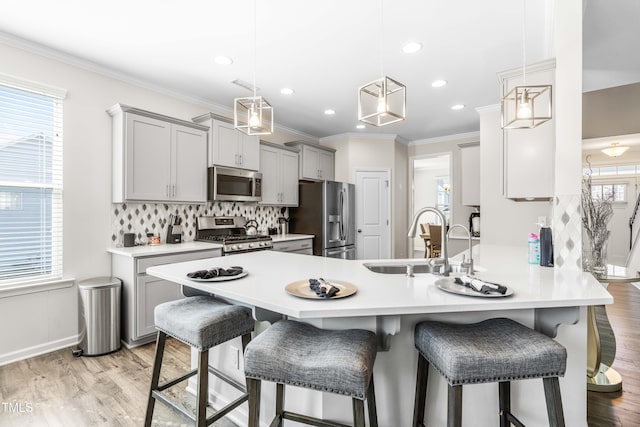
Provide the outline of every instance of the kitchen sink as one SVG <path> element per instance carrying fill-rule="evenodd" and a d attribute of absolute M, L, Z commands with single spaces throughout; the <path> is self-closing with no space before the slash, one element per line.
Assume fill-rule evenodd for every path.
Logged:
<path fill-rule="evenodd" d="M 417 261 L 403 262 L 397 261 L 375 262 L 362 263 L 366 268 L 373 272 L 383 274 L 406 274 L 408 265 L 413 266 L 413 274 L 432 273 L 438 269 L 438 266 L 432 266 L 428 264 L 426 260 L 424 261 Z M 466 269 L 463 269 L 460 262 L 450 262 L 451 273 L 467 273 Z M 474 273 L 485 270 L 482 267 L 474 266 Z"/>

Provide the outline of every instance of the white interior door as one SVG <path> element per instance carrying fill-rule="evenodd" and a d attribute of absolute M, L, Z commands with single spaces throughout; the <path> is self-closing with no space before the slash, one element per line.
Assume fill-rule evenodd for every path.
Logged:
<path fill-rule="evenodd" d="M 390 259 L 390 212 L 389 171 L 359 170 L 356 173 L 356 224 L 357 230 L 356 241 L 357 259 Z"/>

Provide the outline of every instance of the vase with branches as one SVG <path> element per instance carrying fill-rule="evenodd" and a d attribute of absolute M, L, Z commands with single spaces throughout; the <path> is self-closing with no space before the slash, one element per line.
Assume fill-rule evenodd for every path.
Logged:
<path fill-rule="evenodd" d="M 613 194 L 598 196 L 594 197 L 592 190 L 592 177 L 590 161 L 590 156 L 587 156 L 587 163 L 590 171 L 583 176 L 582 185 L 582 220 L 586 235 L 588 239 L 588 247 L 587 256 L 583 261 L 583 266 L 585 270 L 589 271 L 598 276 L 602 276 L 606 275 L 607 247 L 610 232 L 607 227 L 613 215 L 613 211 L 612 202 L 614 198 Z"/>

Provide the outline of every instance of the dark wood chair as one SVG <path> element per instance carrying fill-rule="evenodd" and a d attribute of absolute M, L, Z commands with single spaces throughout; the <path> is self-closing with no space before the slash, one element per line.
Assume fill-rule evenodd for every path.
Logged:
<path fill-rule="evenodd" d="M 442 241 L 441 236 L 441 225 L 430 224 L 426 224 L 427 226 L 428 233 L 430 237 L 430 245 L 429 258 L 435 258 L 440 257 Z"/>

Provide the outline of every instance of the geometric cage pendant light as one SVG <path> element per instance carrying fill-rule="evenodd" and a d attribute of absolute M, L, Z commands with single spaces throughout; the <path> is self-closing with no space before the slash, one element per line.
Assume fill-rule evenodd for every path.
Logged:
<path fill-rule="evenodd" d="M 364 85 L 359 88 L 358 107 L 359 120 L 366 123 L 376 126 L 383 126 L 404 120 L 406 116 L 406 86 L 389 77 L 385 76 L 380 79 L 376 80 Z"/>
<path fill-rule="evenodd" d="M 380 49 L 379 53 L 380 67 L 380 73 L 383 77 L 359 87 L 358 94 L 358 120 L 379 127 L 405 120 L 406 116 L 406 86 L 396 80 L 384 75 L 383 70 L 383 56 L 382 51 L 383 39 L 383 19 L 384 15 L 383 6 L 383 0 L 381 0 L 380 11 Z"/>
<path fill-rule="evenodd" d="M 257 35 L 257 11 L 256 0 L 254 0 L 254 59 L 253 82 L 253 97 L 234 98 L 234 128 L 239 130 L 248 135 L 267 135 L 273 133 L 273 108 L 268 101 L 261 96 L 257 96 L 256 91 Z"/>
<path fill-rule="evenodd" d="M 504 129 L 513 129 L 534 128 L 546 122 L 552 118 L 552 85 L 526 85 L 526 33 L 525 29 L 526 19 L 526 0 L 523 0 L 523 20 L 522 24 L 523 58 L 523 63 L 522 67 L 523 73 L 523 84 L 515 87 L 502 96 L 501 101 L 501 127 Z"/>

